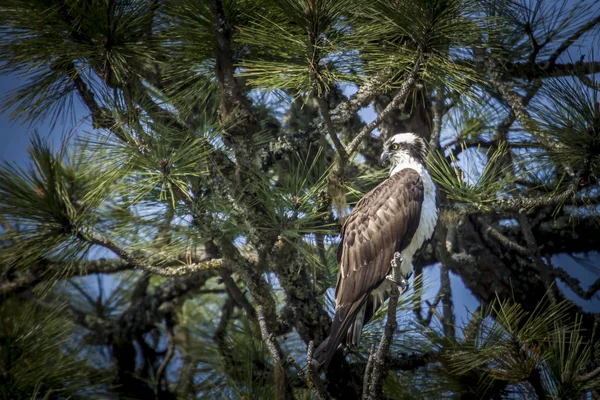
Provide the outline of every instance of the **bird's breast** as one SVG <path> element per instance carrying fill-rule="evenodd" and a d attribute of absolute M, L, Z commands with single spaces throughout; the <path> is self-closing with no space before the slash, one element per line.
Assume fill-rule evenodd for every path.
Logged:
<path fill-rule="evenodd" d="M 418 227 L 409 244 L 402 252 L 403 261 L 401 267 L 401 271 L 404 276 L 408 276 L 413 271 L 412 261 L 414 254 L 418 251 L 425 241 L 431 238 L 437 223 L 438 216 L 436 202 L 436 194 L 435 187 L 431 178 L 426 171 L 420 171 L 424 187 L 424 198 Z"/>

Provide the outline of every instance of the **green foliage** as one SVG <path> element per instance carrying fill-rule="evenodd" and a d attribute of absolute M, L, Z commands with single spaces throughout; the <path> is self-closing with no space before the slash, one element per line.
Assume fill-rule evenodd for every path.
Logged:
<path fill-rule="evenodd" d="M 508 149 L 506 143 L 501 142 L 496 149 L 492 151 L 491 149 L 486 152 L 488 159 L 479 176 L 467 176 L 464 170 L 458 167 L 458 160 L 454 154 L 450 153 L 449 160 L 439 151 L 431 152 L 428 161 L 428 165 L 432 178 L 441 189 L 445 191 L 449 198 L 468 203 L 473 203 L 485 209 L 487 204 L 497 200 L 497 195 L 505 188 L 508 181 L 506 170 L 503 168 L 504 160 L 507 155 Z M 461 144 L 463 151 L 466 150 L 466 146 Z"/>
<path fill-rule="evenodd" d="M 98 393 L 103 377 L 83 360 L 78 353 L 82 351 L 82 343 L 77 341 L 74 335 L 74 324 L 63 315 L 65 307 L 60 307 L 50 310 L 39 307 L 30 302 L 15 300 L 10 300 L 0 304 L 0 339 L 2 343 L 0 350 L 0 368 L 3 372 L 0 376 L 0 398 L 4 400 L 24 400 L 41 398 L 50 399 L 83 399 L 94 393 Z"/>
<path fill-rule="evenodd" d="M 365 61 L 364 69 L 371 73 L 390 68 L 396 69 L 399 75 L 418 59 L 421 61 L 420 79 L 434 86 L 442 84 L 461 93 L 467 93 L 471 85 L 480 80 L 480 73 L 467 64 L 454 62 L 461 57 L 461 49 L 468 48 L 476 50 L 481 47 L 482 11 L 477 3 L 459 0 L 414 2 L 410 1 L 380 0 L 366 3 L 357 12 L 367 16 L 360 19 L 355 29 L 357 38 L 370 37 L 368 45 L 361 49 L 361 56 Z"/>
<path fill-rule="evenodd" d="M 221 399 L 219 398 L 238 399 L 244 397 L 249 398 L 273 398 L 273 389 L 270 383 L 273 378 L 267 349 L 256 327 L 249 321 L 238 313 L 236 309 L 232 309 L 232 320 L 227 320 L 224 332 L 216 332 L 214 325 L 209 322 L 222 316 L 221 304 L 228 301 L 220 294 L 206 294 L 186 301 L 179 317 L 181 321 L 181 329 L 187 339 L 182 344 L 183 357 L 194 361 L 198 378 L 194 384 L 195 390 L 201 391 L 206 398 Z M 201 307 L 208 302 L 216 307 Z M 218 336 L 218 345 L 213 339 Z"/>
<path fill-rule="evenodd" d="M 36 262 L 45 257 L 65 261 L 78 259 L 90 245 L 74 239 L 78 229 L 94 220 L 92 212 L 82 200 L 94 184 L 84 176 L 84 169 L 79 169 L 77 165 L 69 163 L 63 150 L 55 155 L 47 142 L 37 136 L 33 139 L 30 154 L 33 164 L 29 172 L 22 168 L 5 163 L 0 170 L 0 213 L 7 222 L 19 227 L 19 230 L 10 230 L 3 233 L 2 238 L 11 242 L 9 247 L 3 246 L 0 252 L 0 259 L 10 265 L 22 267 Z"/>
<path fill-rule="evenodd" d="M 349 10 L 354 7 L 355 2 L 346 0 L 339 1 L 327 0 L 286 0 L 282 1 L 263 1 L 263 7 L 257 8 L 248 14 L 250 18 L 248 25 L 240 29 L 240 41 L 253 46 L 252 58 L 246 57 L 241 61 L 242 73 L 252 85 L 267 89 L 292 89 L 302 92 L 310 92 L 314 89 L 320 94 L 336 82 L 353 80 L 351 73 L 356 66 L 356 57 L 349 52 L 353 49 L 344 45 L 350 30 L 344 20 Z"/>
<path fill-rule="evenodd" d="M 432 353 L 437 354 L 437 361 L 422 368 L 418 374 L 411 372 L 401 372 L 389 375 L 386 381 L 386 392 L 390 394 L 405 393 L 396 397 L 409 396 L 420 399 L 453 398 L 457 395 L 473 396 L 486 399 L 493 387 L 506 387 L 505 392 L 510 392 L 510 387 L 518 388 L 517 393 L 535 395 L 532 385 L 537 385 L 547 396 L 575 398 L 581 398 L 590 388 L 597 387 L 600 382 L 598 376 L 580 377 L 600 351 L 598 344 L 587 340 L 579 318 L 573 318 L 571 306 L 567 300 L 553 305 L 546 298 L 539 302 L 533 310 L 527 312 L 517 302 L 497 299 L 483 310 L 473 313 L 461 328 L 462 334 L 453 339 L 445 336 L 441 329 L 415 325 L 413 332 L 414 342 L 407 348 L 417 354 Z M 420 332 L 420 336 L 414 334 Z"/>
<path fill-rule="evenodd" d="M 0 64 L 3 74 L 16 73 L 28 80 L 28 84 L 7 95 L 3 103 L 3 110 L 12 109 L 14 118 L 32 122 L 40 121 L 49 116 L 57 117 L 70 110 L 69 103 L 75 88 L 71 80 L 79 80 L 90 87 L 98 84 L 95 75 L 102 78 L 110 88 L 124 87 L 134 76 L 150 67 L 151 60 L 157 55 L 155 35 L 151 30 L 155 10 L 150 2 L 124 1 L 92 1 L 71 0 L 53 4 L 37 0 L 10 0 L 3 3 L 0 14 Z"/>
<path fill-rule="evenodd" d="M 31 169 L 7 164 L 0 166 L 0 294 L 0 364 L 0 380 L 8 398 L 82 398 L 96 395 L 98 383 L 114 398 L 276 398 L 274 363 L 258 328 L 255 307 L 275 313 L 267 323 L 286 355 L 304 361 L 307 341 L 326 335 L 337 272 L 338 231 L 350 207 L 389 174 L 375 163 L 385 135 L 411 130 L 432 138 L 428 167 L 442 192 L 440 208 L 470 206 L 517 245 L 515 253 L 489 236 L 474 243 L 461 231 L 440 229 L 415 266 L 440 262 L 463 276 L 474 294 L 489 300 L 487 290 L 505 287 L 503 279 L 515 279 L 522 297 L 537 302 L 540 268 L 529 255 L 530 239 L 505 212 L 494 203 L 510 197 L 536 200 L 559 192 L 570 173 L 592 195 L 599 174 L 600 120 L 596 82 L 574 73 L 567 79 L 544 78 L 541 61 L 591 19 L 591 1 L 569 7 L 546 1 L 480 2 L 461 0 L 225 0 L 221 2 L 202 0 L 5 0 L 0 7 L 0 66 L 3 74 L 17 74 L 27 82 L 4 98 L 3 109 L 20 121 L 35 123 L 68 115 L 80 100 L 94 128 L 57 152 L 37 135 L 31 143 Z M 579 398 L 598 388 L 600 376 L 588 373 L 600 355 L 587 321 L 564 303 L 540 303 L 534 311 L 514 302 L 496 301 L 474 316 L 456 336 L 447 332 L 452 302 L 442 292 L 424 304 L 425 286 L 417 276 L 412 291 L 401 298 L 389 370 L 384 385 L 388 398 L 483 398 L 517 393 L 532 397 L 541 389 L 548 397 Z M 369 347 L 380 342 L 388 308 L 380 308 L 363 332 L 363 343 L 346 358 L 351 371 L 364 368 Z M 364 129 L 369 134 L 346 162 L 329 141 L 334 133 L 348 144 Z M 201 269 L 208 259 L 222 267 L 174 277 L 152 276 L 148 270 L 181 266 Z M 402 110 L 381 114 L 414 69 L 416 78 Z M 295 397 L 309 399 L 310 391 L 288 364 L 283 365 Z M 527 115 L 512 118 L 505 89 L 518 95 Z M 120 273 L 85 276 L 90 265 L 125 268 Z M 552 221 L 542 212 L 530 219 L 535 235 Z M 63 297 L 48 296 L 59 278 L 68 307 L 50 307 Z M 358 113 L 373 104 L 380 116 L 373 131 L 369 113 Z M 489 76 L 492 67 L 507 84 L 501 91 Z M 106 377 L 89 367 L 99 358 L 108 369 Z M 539 243 L 542 258 L 554 254 L 550 244 Z M 222 5 L 226 21 L 215 20 L 215 6 Z M 478 232 L 477 217 L 460 226 Z M 528 103 L 542 81 L 542 99 Z M 571 226 L 555 236 L 564 241 Z M 546 71 L 562 75 L 566 66 Z M 576 214 L 560 206 L 565 218 Z M 511 271 L 512 276 L 498 276 L 495 271 Z M 423 364 L 402 363 L 412 357 Z M 360 380 L 361 370 L 347 379 Z M 588 201 L 597 208 L 597 194 Z M 419 312 L 427 304 L 428 317 Z"/>
<path fill-rule="evenodd" d="M 547 152 L 550 162 L 568 165 L 576 171 L 586 176 L 598 177 L 600 173 L 600 112 L 598 91 L 586 86 L 578 80 L 561 78 L 549 81 L 545 89 L 545 96 L 536 104 L 534 109 L 542 134 L 558 144 Z"/>
<path fill-rule="evenodd" d="M 514 383 L 531 379 L 534 373 L 540 373 L 543 377 L 544 390 L 558 396 L 567 396 L 573 398 L 583 395 L 586 389 L 599 384 L 598 379 L 585 380 L 577 379 L 577 374 L 586 368 L 598 350 L 597 344 L 586 342 L 582 335 L 581 321 L 577 317 L 574 321 L 569 314 L 571 305 L 566 301 L 555 304 L 540 302 L 532 312 L 525 312 L 520 305 L 506 302 L 496 301 L 484 314 L 473 317 L 480 327 L 472 339 L 470 338 L 463 343 L 464 347 L 450 357 L 450 365 L 459 375 L 473 369 L 482 368 L 490 378 L 508 381 Z"/>
<path fill-rule="evenodd" d="M 287 240 L 293 241 L 298 237 L 309 234 L 330 234 L 335 227 L 328 219 L 329 211 L 320 209 L 318 198 L 320 193 L 326 190 L 331 168 L 324 168 L 322 162 L 322 149 L 318 147 L 313 155 L 309 147 L 305 160 L 296 155 L 294 160 L 290 160 L 287 174 L 268 179 L 257 172 L 254 183 L 262 195 L 258 197 L 262 203 L 261 208 L 270 212 L 269 219 L 264 221 L 259 225 L 259 229 L 270 229 L 280 232 L 281 236 Z"/>

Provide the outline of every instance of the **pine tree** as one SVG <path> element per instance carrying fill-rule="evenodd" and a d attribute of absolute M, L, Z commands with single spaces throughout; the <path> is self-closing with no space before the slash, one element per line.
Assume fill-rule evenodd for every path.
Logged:
<path fill-rule="evenodd" d="M 23 399 L 368 398 L 413 399 L 468 398 L 597 398 L 600 394 L 599 314 L 581 309 L 581 301 L 597 298 L 600 279 L 584 286 L 554 256 L 567 254 L 597 274 L 593 253 L 599 250 L 600 105 L 596 77 L 600 5 L 599 1 L 333 0 L 3 0 L 0 6 L 0 65 L 2 73 L 20 77 L 23 86 L 5 96 L 2 110 L 24 124 L 70 122 L 74 130 L 60 150 L 34 134 L 28 167 L 5 163 L 0 168 L 0 383 L 3 399 Z M 387 175 L 376 163 L 384 140 L 398 132 L 415 132 L 429 142 L 428 166 L 439 188 L 440 219 L 433 238 L 417 258 L 411 292 L 391 301 L 365 329 L 362 346 L 339 352 L 325 376 L 310 361 L 312 349 L 327 336 L 331 318 L 339 226 L 357 200 Z M 455 321 L 451 274 L 457 275 L 481 304 L 465 322 Z M 426 270 L 440 270 L 440 290 L 432 301 L 424 301 Z M 74 105 L 82 105 L 86 115 L 76 114 Z"/>

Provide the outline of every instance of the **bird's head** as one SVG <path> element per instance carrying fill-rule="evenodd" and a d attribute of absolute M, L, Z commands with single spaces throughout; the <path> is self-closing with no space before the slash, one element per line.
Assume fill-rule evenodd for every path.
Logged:
<path fill-rule="evenodd" d="M 384 147 L 380 159 L 381 164 L 391 163 L 392 168 L 399 164 L 416 163 L 425 164 L 426 152 L 425 142 L 418 136 L 412 133 L 401 133 L 393 136 L 384 143 Z"/>

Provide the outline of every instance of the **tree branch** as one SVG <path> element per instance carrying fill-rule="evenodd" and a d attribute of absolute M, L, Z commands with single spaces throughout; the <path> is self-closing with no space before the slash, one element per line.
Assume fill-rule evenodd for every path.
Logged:
<path fill-rule="evenodd" d="M 376 119 L 369 124 L 365 126 L 349 144 L 345 149 L 349 156 L 354 154 L 364 139 L 371 134 L 374 129 L 378 127 L 388 114 L 397 109 L 400 105 L 404 103 L 415 86 L 420 66 L 420 60 L 416 59 L 410 71 L 406 75 L 405 79 L 398 92 L 382 112 L 378 115 Z"/>
<path fill-rule="evenodd" d="M 557 298 L 556 294 L 557 288 L 554 283 L 554 280 L 550 271 L 550 267 L 543 262 L 537 243 L 527 216 L 524 212 L 519 212 L 517 218 L 526 241 L 529 252 L 534 261 L 534 264 L 547 289 L 549 298 L 552 303 L 557 303 Z"/>
<path fill-rule="evenodd" d="M 357 92 L 348 100 L 339 104 L 335 109 L 331 111 L 331 117 L 334 124 L 341 125 L 345 123 L 362 108 L 368 105 L 382 90 L 389 81 L 391 74 L 388 72 L 383 72 L 361 85 Z"/>
<path fill-rule="evenodd" d="M 42 282 L 54 279 L 60 279 L 64 277 L 81 276 L 92 274 L 109 274 L 116 273 L 134 268 L 134 266 L 126 261 L 115 258 L 113 259 L 103 259 L 83 261 L 73 265 L 66 265 L 62 263 L 44 263 L 25 269 L 16 271 L 7 279 L 0 283 L 0 297 L 3 297 L 18 293 L 31 288 Z"/>
<path fill-rule="evenodd" d="M 444 333 L 446 337 L 455 340 L 455 323 L 453 309 L 453 305 L 451 285 L 448 268 L 442 263 L 440 266 L 440 277 L 441 285 L 440 287 L 441 299 L 443 307 L 443 317 L 442 321 Z"/>
<path fill-rule="evenodd" d="M 398 301 L 400 293 L 396 284 L 393 284 L 389 299 L 388 308 L 387 319 L 382 337 L 373 362 L 373 368 L 368 399 L 373 400 L 378 399 L 382 392 L 383 381 L 386 371 L 386 363 L 394 333 L 397 327 L 396 313 Z M 395 257 L 392 261 L 392 273 L 394 282 L 400 282 L 402 278 L 399 264 Z"/>
<path fill-rule="evenodd" d="M 530 253 L 528 249 L 516 243 L 495 229 L 487 223 L 482 217 L 478 218 L 478 222 L 482 227 L 485 233 L 489 234 L 492 237 L 505 247 L 510 250 L 516 251 L 521 254 L 525 256 L 530 256 Z"/>
<path fill-rule="evenodd" d="M 557 278 L 564 282 L 568 287 L 580 297 L 585 300 L 590 300 L 600 289 L 600 278 L 598 279 L 589 286 L 587 290 L 583 290 L 578 279 L 573 277 L 566 271 L 561 268 L 553 268 L 553 275 Z"/>
<path fill-rule="evenodd" d="M 468 204 L 455 202 L 448 204 L 444 204 L 439 208 L 457 211 L 464 214 L 476 214 L 486 212 L 486 210 L 491 210 L 499 212 L 518 212 L 522 210 L 528 212 L 532 212 L 540 208 L 567 205 L 579 205 L 584 204 L 588 199 L 576 199 L 575 195 L 578 189 L 574 184 L 559 194 L 535 197 L 530 197 L 522 196 L 499 199 L 488 203 L 477 203 L 473 202 Z M 588 200 L 593 203 L 598 200 L 595 197 Z"/>
<path fill-rule="evenodd" d="M 553 66 L 562 53 L 563 53 L 582 36 L 587 32 L 592 29 L 597 25 L 600 24 L 600 16 L 598 16 L 584 24 L 560 45 L 550 56 L 547 61 L 551 66 Z"/>
<path fill-rule="evenodd" d="M 327 101 L 321 96 L 317 95 L 317 101 L 321 115 L 325 123 L 326 128 L 329 135 L 332 141 L 340 159 L 342 163 L 345 163 L 348 157 L 344 146 L 337 135 L 335 127 L 331 119 L 328 107 Z"/>
<path fill-rule="evenodd" d="M 314 342 L 310 341 L 307 348 L 306 373 L 304 371 L 292 357 L 288 357 L 288 362 L 292 364 L 297 371 L 299 376 L 307 385 L 318 400 L 327 400 L 329 397 L 318 374 L 316 373 L 314 364 L 312 363 L 314 351 Z"/>
<path fill-rule="evenodd" d="M 363 380 L 363 384 L 362 399 L 368 400 L 369 396 L 369 390 L 371 381 L 373 366 L 375 355 L 375 348 L 373 343 L 370 348 L 368 359 L 364 374 Z"/>
<path fill-rule="evenodd" d="M 154 391 L 156 399 L 158 399 L 160 394 L 161 385 L 161 381 L 164 375 L 164 373 L 174 354 L 175 347 L 174 336 L 174 321 L 172 320 L 172 316 L 167 315 L 165 319 L 166 328 L 167 334 L 167 347 L 165 355 L 162 361 L 157 370 L 156 375 Z"/>
<path fill-rule="evenodd" d="M 261 334 L 262 338 L 266 345 L 274 365 L 275 385 L 275 399 L 279 400 L 283 400 L 287 398 L 285 370 L 282 363 L 283 358 L 283 354 L 281 349 L 275 338 L 275 336 L 269 332 L 263 306 L 259 306 L 257 314 Z"/>
<path fill-rule="evenodd" d="M 163 276 L 183 276 L 211 269 L 217 269 L 226 265 L 225 259 L 211 259 L 203 262 L 188 264 L 177 267 L 165 267 L 154 265 L 150 257 L 142 259 L 130 254 L 108 238 L 101 238 L 79 232 L 76 236 L 80 239 L 103 247 L 110 250 L 122 259 L 132 265 L 133 267 Z"/>
<path fill-rule="evenodd" d="M 247 299 L 241 291 L 231 276 L 231 272 L 224 268 L 219 269 L 219 274 L 224 283 L 227 290 L 231 297 L 239 307 L 241 307 L 252 320 L 256 320 L 257 318 L 256 312 L 254 308 Z"/>

